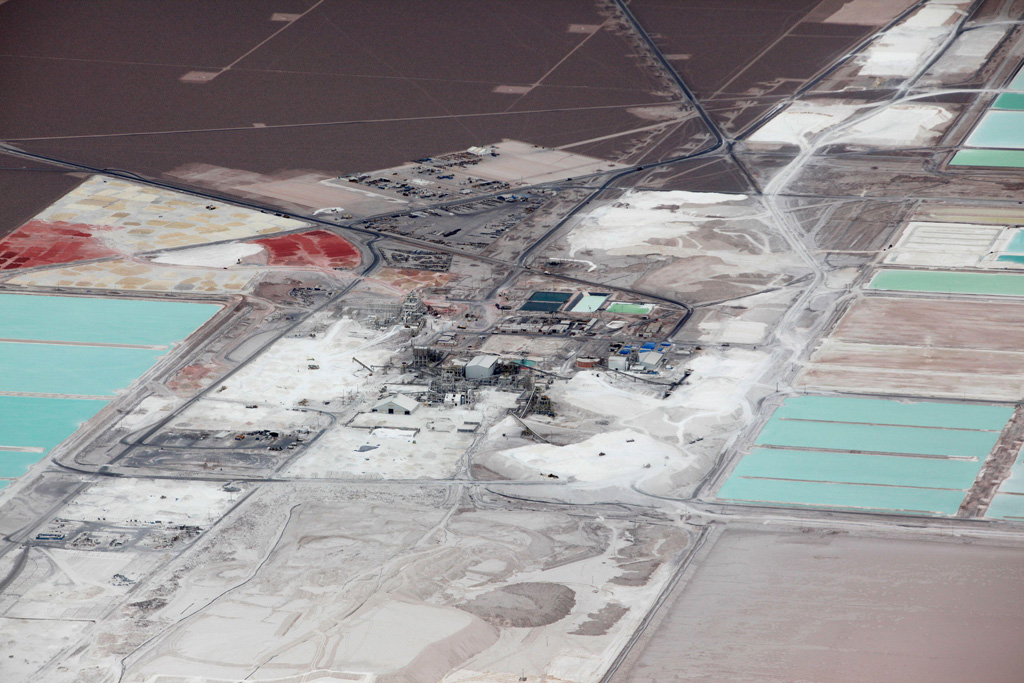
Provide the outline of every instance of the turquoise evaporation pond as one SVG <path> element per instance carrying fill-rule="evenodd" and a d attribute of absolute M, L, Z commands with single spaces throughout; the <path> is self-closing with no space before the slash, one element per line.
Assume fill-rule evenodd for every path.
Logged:
<path fill-rule="evenodd" d="M 606 294 L 593 295 L 589 294 L 582 297 L 572 308 L 570 312 L 579 313 L 585 313 L 596 312 L 610 296 Z"/>
<path fill-rule="evenodd" d="M 0 444 L 7 447 L 41 449 L 36 452 L 0 451 L 0 478 L 20 477 L 33 464 L 44 457 L 45 453 L 64 440 L 106 405 L 107 401 L 54 398 L 0 396 Z"/>
<path fill-rule="evenodd" d="M 825 396 L 800 396 L 787 399 L 782 407 L 776 410 L 773 417 L 778 418 L 927 427 L 947 427 L 984 430 L 1001 430 L 1014 412 L 1012 407 L 935 402 L 906 402 L 891 400 Z"/>
<path fill-rule="evenodd" d="M 759 445 L 768 445 L 816 449 L 862 451 L 941 456 L 964 456 L 984 459 L 995 444 L 999 436 L 999 432 L 895 426 L 887 425 L 873 425 L 776 419 L 771 419 L 755 441 Z"/>
<path fill-rule="evenodd" d="M 1024 68 L 1021 68 L 1008 85 L 1007 90 L 1024 92 Z"/>
<path fill-rule="evenodd" d="M 1013 493 L 1024 494 L 1024 447 L 1018 454 L 1017 460 L 1011 468 L 1009 476 L 1002 482 L 997 490 L 1000 493 Z"/>
<path fill-rule="evenodd" d="M 801 396 L 788 399 L 775 412 L 756 440 L 761 447 L 753 449 L 738 464 L 716 495 L 720 499 L 754 503 L 949 515 L 955 514 L 1013 412 L 1013 407 L 919 401 L 907 403 L 893 400 L 824 396 Z"/>
<path fill-rule="evenodd" d="M 1024 149 L 1024 111 L 1008 110 L 990 110 L 983 117 L 977 126 L 964 143 L 968 147 L 983 148 Z"/>
<path fill-rule="evenodd" d="M 992 501 L 986 513 L 986 517 L 998 519 L 1015 518 L 1024 519 L 1024 495 L 1021 495 L 997 492 Z"/>
<path fill-rule="evenodd" d="M 13 341 L 0 342 L 0 392 L 67 395 L 63 396 L 0 396 L 0 489 L 11 479 L 19 476 L 109 403 L 105 398 L 126 387 L 151 368 L 177 342 L 199 327 L 220 309 L 219 305 L 176 302 L 0 294 L 0 339 L 71 342 L 54 344 Z M 101 398 L 70 398 L 71 394 Z"/>
<path fill-rule="evenodd" d="M 953 166 L 987 167 L 1002 168 L 1024 168 L 1024 150 L 981 149 L 977 148 L 974 149 L 962 149 L 957 152 L 949 163 Z"/>
<path fill-rule="evenodd" d="M 155 364 L 166 350 L 61 345 L 34 343 L 0 342 L 0 391 L 5 392 L 107 396 L 128 385 Z"/>
<path fill-rule="evenodd" d="M 733 476 L 743 478 L 765 478 L 838 483 L 917 487 L 960 490 L 961 493 L 972 485 L 983 463 L 979 461 L 957 460 L 889 455 L 876 455 L 759 448 L 752 451 L 743 458 L 734 471 Z"/>
<path fill-rule="evenodd" d="M 1024 296 L 1024 275 L 997 273 L 974 273 L 939 271 L 926 271 L 885 269 L 878 271 L 868 285 L 868 289 L 895 291 L 977 294 L 1000 296 Z"/>
<path fill-rule="evenodd" d="M 82 342 L 108 344 L 165 345 L 182 339 L 204 323 L 220 309 L 220 305 L 165 301 L 151 301 L 102 298 L 0 294 L 0 338 Z"/>
<path fill-rule="evenodd" d="M 964 497 L 964 491 L 890 486 L 878 486 L 730 477 L 718 492 L 718 498 L 760 503 L 776 503 L 816 507 L 878 510 L 949 515 L 956 513 Z"/>
<path fill-rule="evenodd" d="M 1008 245 L 1003 251 L 1003 253 L 1012 254 L 1024 254 L 1024 230 L 1017 230 Z"/>
<path fill-rule="evenodd" d="M 1003 93 L 997 98 L 992 106 L 993 109 L 1002 110 L 1024 110 L 1024 93 Z"/>

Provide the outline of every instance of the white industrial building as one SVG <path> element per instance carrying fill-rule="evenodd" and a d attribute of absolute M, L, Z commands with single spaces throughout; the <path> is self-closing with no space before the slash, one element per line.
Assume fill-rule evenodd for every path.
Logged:
<path fill-rule="evenodd" d="M 657 368 L 663 360 L 664 356 L 662 353 L 654 351 L 647 351 L 639 354 L 638 359 L 638 363 L 641 368 L 645 370 L 653 370 Z"/>
<path fill-rule="evenodd" d="M 628 361 L 627 356 L 615 354 L 609 357 L 607 363 L 608 368 L 612 370 L 622 371 L 626 371 Z"/>
<path fill-rule="evenodd" d="M 410 414 L 416 410 L 420 404 L 412 397 L 405 395 L 392 395 L 382 399 L 372 407 L 371 412 L 393 414 Z"/>
<path fill-rule="evenodd" d="M 486 355 L 478 355 L 465 365 L 464 371 L 466 378 L 476 380 L 490 378 L 494 373 L 495 366 L 498 360 L 498 356 Z"/>

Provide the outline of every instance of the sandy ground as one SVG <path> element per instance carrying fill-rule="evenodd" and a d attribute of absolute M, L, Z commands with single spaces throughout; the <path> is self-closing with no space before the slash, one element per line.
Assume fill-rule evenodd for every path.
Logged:
<path fill-rule="evenodd" d="M 777 321 L 788 309 L 798 292 L 791 289 L 781 289 L 773 292 L 768 292 L 730 301 L 719 305 L 698 310 L 695 314 L 692 327 L 688 324 L 689 330 L 685 329 L 678 338 L 707 343 L 722 344 L 761 344 L 767 342 Z"/>
<path fill-rule="evenodd" d="M 941 299 L 913 298 L 867 297 L 858 301 L 844 317 L 833 337 L 848 342 L 917 346 L 924 340 L 926 346 L 952 348 L 1003 351 L 1018 351 L 1024 344 L 1024 305 L 1012 303 L 967 302 Z"/>
<path fill-rule="evenodd" d="M 139 525 L 160 523 L 171 524 L 207 525 L 222 515 L 239 497 L 239 492 L 230 492 L 215 483 L 164 480 L 106 479 L 92 486 L 84 493 L 78 496 L 57 514 L 59 518 L 89 522 L 101 521 L 120 524 Z"/>
<path fill-rule="evenodd" d="M 478 509 L 442 495 L 302 487 L 267 490 L 246 502 L 247 514 L 203 537 L 197 546 L 159 572 L 160 578 L 123 600 L 109 591 L 103 602 L 116 607 L 93 625 L 65 630 L 63 643 L 79 639 L 83 646 L 61 667 L 47 670 L 46 681 L 113 681 L 119 658 L 126 657 L 125 681 L 149 681 L 152 675 L 267 680 L 323 671 L 350 680 L 406 681 L 515 680 L 521 675 L 557 680 L 595 680 L 643 616 L 672 571 L 666 561 L 686 547 L 686 532 L 680 527 L 548 512 Z M 21 647 L 26 629 L 4 642 Z M 31 662 L 21 662 L 18 671 L 32 671 Z"/>
<path fill-rule="evenodd" d="M 158 189 L 111 178 L 94 176 L 36 216 L 37 220 L 56 221 L 97 226 L 96 236 L 115 251 L 127 253 L 219 241 L 272 233 L 302 227 L 301 222 L 208 200 L 202 200 L 172 191 Z"/>
<path fill-rule="evenodd" d="M 411 479 L 424 478 L 449 478 L 456 473 L 467 450 L 475 441 L 481 424 L 489 424 L 515 405 L 517 394 L 489 390 L 479 392 L 477 403 L 470 409 L 461 407 L 423 406 L 410 416 L 363 412 L 349 424 L 337 424 L 322 435 L 284 475 L 295 477 Z M 375 399 L 361 408 L 368 411 Z"/>
<path fill-rule="evenodd" d="M 913 4 L 913 0 L 849 0 L 841 3 L 840 8 L 824 19 L 824 23 L 849 24 L 861 24 L 869 26 L 885 24 Z"/>
<path fill-rule="evenodd" d="M 145 398 L 129 413 L 123 417 L 117 425 L 117 427 L 126 431 L 135 431 L 154 424 L 168 415 L 177 405 L 179 401 L 168 397 L 154 395 Z"/>
<path fill-rule="evenodd" d="M 187 266 L 218 267 L 225 268 L 237 265 L 244 259 L 250 258 L 264 253 L 264 248 L 260 244 L 244 243 L 228 243 L 171 252 L 153 259 L 154 263 Z"/>
<path fill-rule="evenodd" d="M 176 417 L 169 426 L 175 429 L 210 431 L 242 431 L 254 429 L 279 430 L 309 429 L 324 421 L 315 413 L 300 409 L 289 409 L 274 405 L 259 405 L 258 399 L 250 399 L 255 402 L 240 403 L 216 397 L 203 399 L 197 402 Z"/>
<path fill-rule="evenodd" d="M 807 100 L 795 102 L 754 132 L 747 140 L 752 143 L 780 143 L 804 147 L 818 134 L 833 127 L 854 115 L 861 107 L 857 105 L 840 103 L 828 100 Z"/>
<path fill-rule="evenodd" d="M 826 389 L 998 400 L 1019 400 L 1024 394 L 1024 355 L 1019 350 L 1024 338 L 1024 305 L 960 302 L 922 298 L 906 299 L 868 297 L 858 301 L 843 318 L 833 335 L 822 344 L 798 379 L 800 386 Z"/>
<path fill-rule="evenodd" d="M 343 400 L 348 393 L 373 392 L 373 382 L 368 383 L 369 373 L 355 359 L 371 366 L 385 364 L 395 352 L 384 343 L 389 340 L 398 341 L 399 329 L 381 332 L 364 329 L 352 319 L 325 320 L 317 330 L 281 339 L 224 384 L 214 395 L 218 398 L 244 403 L 255 397 L 261 397 L 260 403 L 275 404 L 290 408 L 305 400 L 317 408 L 325 401 Z"/>
<path fill-rule="evenodd" d="M 828 138 L 830 142 L 872 147 L 924 146 L 934 143 L 945 130 L 947 124 L 952 122 L 954 115 L 948 108 L 937 105 L 923 104 L 899 104 L 886 107 L 845 129 L 838 135 L 833 138 Z"/>
<path fill-rule="evenodd" d="M 994 683 L 1019 681 L 1024 662 L 1017 636 L 1024 624 L 1024 594 L 1017 576 L 1023 552 L 1018 548 L 849 537 L 844 535 L 755 533 L 728 530 L 675 601 L 634 665 L 614 680 L 641 683 L 668 681 L 812 681 L 826 683 L 896 680 L 906 683 L 952 683 L 981 677 Z"/>
<path fill-rule="evenodd" d="M 934 64 L 919 82 L 919 84 L 932 86 L 949 84 L 955 86 L 979 71 L 987 62 L 989 56 L 1006 34 L 1007 26 L 1003 25 L 981 26 L 976 29 L 962 33 Z"/>
<path fill-rule="evenodd" d="M 932 2 L 923 6 L 905 20 L 882 35 L 858 58 L 860 75 L 871 77 L 909 77 L 939 48 L 951 25 L 960 17 L 961 11 L 968 6 L 969 2 Z"/>
<path fill-rule="evenodd" d="M 868 104 L 854 104 L 825 100 L 796 101 L 749 137 L 749 142 L 756 146 L 773 147 L 784 144 L 805 148 L 815 141 L 873 147 L 921 146 L 934 142 L 954 118 L 949 109 L 938 105 L 924 104 L 901 104 L 884 107 L 865 115 L 870 109 Z M 832 130 L 841 124 L 848 124 L 840 129 Z M 858 114 L 864 118 L 852 121 Z"/>
<path fill-rule="evenodd" d="M 940 267 L 978 267 L 993 259 L 986 259 L 995 249 L 996 243 L 1004 232 L 1003 227 L 958 223 L 944 223 L 913 221 L 907 224 L 897 244 L 885 257 L 885 262 L 892 264 Z"/>
<path fill-rule="evenodd" d="M 762 352 L 738 349 L 706 351 L 673 371 L 679 374 L 685 367 L 693 371 L 688 381 L 664 399 L 665 387 L 647 385 L 599 371 L 580 371 L 570 381 L 556 382 L 547 390 L 556 411 L 555 419 L 531 417 L 528 424 L 553 444 L 531 443 L 518 438 L 521 429 L 509 419 L 492 427 L 474 456 L 474 462 L 512 479 L 541 479 L 553 474 L 561 480 L 574 479 L 593 487 L 621 486 L 631 482 L 653 492 L 666 492 L 691 485 L 752 412 L 748 396 L 770 357 Z"/>
<path fill-rule="evenodd" d="M 124 259 L 113 260 L 34 271 L 9 279 L 10 283 L 20 285 L 88 289 L 109 289 L 131 291 L 152 291 L 218 293 L 237 293 L 247 286 L 255 274 L 254 270 L 227 270 L 153 265 Z"/>
<path fill-rule="evenodd" d="M 748 295 L 787 283 L 803 272 L 803 263 L 790 251 L 780 235 L 768 227 L 769 215 L 759 201 L 740 195 L 713 193 L 632 191 L 594 209 L 545 255 L 550 258 L 566 257 L 602 263 L 602 269 L 586 276 L 680 296 L 693 303 L 715 301 Z"/>

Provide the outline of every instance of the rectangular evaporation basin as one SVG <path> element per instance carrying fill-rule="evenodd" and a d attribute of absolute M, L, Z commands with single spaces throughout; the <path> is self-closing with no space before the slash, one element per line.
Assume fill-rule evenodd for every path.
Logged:
<path fill-rule="evenodd" d="M 997 98 L 992 106 L 993 109 L 1000 110 L 1024 110 L 1024 93 L 1004 93 Z"/>
<path fill-rule="evenodd" d="M 1011 468 L 1009 476 L 1002 482 L 997 490 L 998 493 L 1013 493 L 1024 494 L 1024 447 L 1018 454 L 1015 464 Z"/>
<path fill-rule="evenodd" d="M 802 396 L 788 399 L 774 412 L 773 418 L 928 427 L 941 427 L 1001 431 L 1014 412 L 1012 407 L 936 402 L 904 402 L 892 400 L 826 396 Z"/>
<path fill-rule="evenodd" d="M 25 448 L 50 450 L 76 431 L 81 424 L 89 419 L 107 405 L 107 401 L 53 398 L 0 396 L 0 446 L 11 448 Z M 0 460 L 18 454 L 3 450 L 0 454 Z M 41 459 L 44 454 L 33 454 L 36 459 Z"/>
<path fill-rule="evenodd" d="M 992 501 L 986 513 L 986 517 L 997 519 L 1024 519 L 1024 495 L 997 492 Z"/>
<path fill-rule="evenodd" d="M 557 292 L 539 291 L 532 294 L 528 301 L 543 302 L 553 302 L 564 303 L 571 298 L 572 294 L 567 292 Z"/>
<path fill-rule="evenodd" d="M 762 478 L 860 484 L 867 484 L 965 490 L 972 486 L 983 462 L 898 456 L 787 450 L 756 448 L 744 457 L 733 472 L 732 477 Z"/>
<path fill-rule="evenodd" d="M 982 118 L 977 126 L 964 143 L 965 147 L 999 148 L 1006 149 L 1024 149 L 1024 111 L 1000 110 L 990 110 Z"/>
<path fill-rule="evenodd" d="M 653 305 L 647 304 L 641 304 L 622 302 L 614 302 L 608 306 L 606 310 L 610 313 L 634 315 L 646 315 L 653 309 Z"/>
<path fill-rule="evenodd" d="M 772 418 L 757 437 L 756 444 L 827 450 L 838 450 L 942 456 L 964 456 L 984 459 L 998 440 L 999 432 L 855 424 L 781 420 Z"/>
<path fill-rule="evenodd" d="M 154 365 L 166 351 L 146 349 L 56 345 L 41 343 L 1 342 L 0 347 L 0 391 L 32 393 L 107 396 L 128 385 Z"/>
<path fill-rule="evenodd" d="M 1007 86 L 1006 89 L 1016 91 L 1024 91 L 1024 67 L 1017 72 L 1015 76 Z"/>
<path fill-rule="evenodd" d="M 938 271 L 919 271 L 886 269 L 878 271 L 869 283 L 868 288 L 877 290 L 970 294 L 977 294 L 999 296 L 1024 296 L 1024 275 L 1001 273 L 977 273 Z"/>
<path fill-rule="evenodd" d="M 589 294 L 584 296 L 572 307 L 571 312 L 576 313 L 589 313 L 596 312 L 610 296 L 609 294 Z"/>
<path fill-rule="evenodd" d="M 946 515 L 955 515 L 964 497 L 964 492 L 934 489 L 920 489 L 890 486 L 880 486 L 792 481 L 731 477 L 720 489 L 716 497 L 722 500 L 733 500 L 757 503 L 795 505 L 841 509 L 856 509 Z"/>
<path fill-rule="evenodd" d="M 0 294 L 0 338 L 77 342 L 105 344 L 166 345 L 184 338 L 214 315 L 221 307 L 215 304 L 61 296 L 49 296 Z"/>
<path fill-rule="evenodd" d="M 962 149 L 956 153 L 950 162 L 950 166 L 989 167 L 996 168 L 1024 168 L 1024 150 L 974 149 Z"/>
<path fill-rule="evenodd" d="M 22 476 L 27 473 L 30 467 L 43 459 L 46 455 L 45 453 L 31 452 L 6 452 L 0 451 L 0 478 L 12 479 Z"/>
<path fill-rule="evenodd" d="M 1024 255 L 1024 230 L 1016 229 L 1010 241 L 1003 250 L 1003 254 L 1019 254 Z"/>
<path fill-rule="evenodd" d="M 559 310 L 564 304 L 557 302 L 528 301 L 518 310 L 522 311 L 543 312 L 554 312 Z"/>

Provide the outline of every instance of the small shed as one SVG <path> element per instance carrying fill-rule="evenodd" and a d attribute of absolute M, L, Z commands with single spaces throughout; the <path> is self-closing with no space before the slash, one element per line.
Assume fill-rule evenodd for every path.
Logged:
<path fill-rule="evenodd" d="M 372 408 L 370 412 L 393 414 L 404 414 L 408 415 L 415 411 L 420 405 L 416 400 L 409 396 L 405 395 L 392 395 L 378 401 Z"/>

